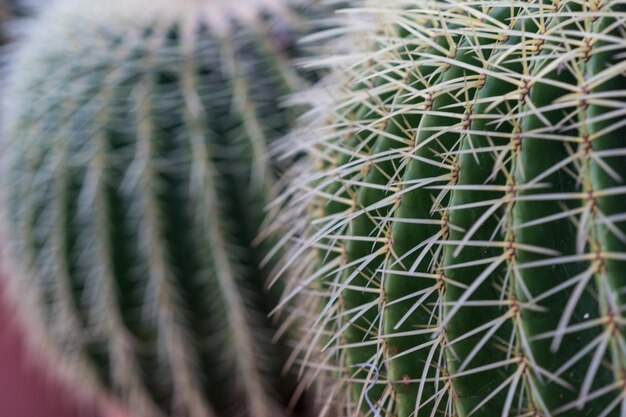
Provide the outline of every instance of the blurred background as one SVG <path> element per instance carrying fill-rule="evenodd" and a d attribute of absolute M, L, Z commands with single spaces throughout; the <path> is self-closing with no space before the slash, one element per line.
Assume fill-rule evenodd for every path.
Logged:
<path fill-rule="evenodd" d="M 0 304 L 0 417 L 305 417 L 315 414 L 307 383 L 299 383 L 290 352 L 301 340 L 291 336 L 293 325 L 282 311 L 272 315 L 283 289 L 280 283 L 267 288 L 281 254 L 282 230 L 264 223 L 268 204 L 283 185 L 278 177 L 290 161 L 276 161 L 269 149 L 289 131 L 303 107 L 285 100 L 318 79 L 314 71 L 291 65 L 310 54 L 297 40 L 312 31 L 324 8 L 314 0 L 0 0 L 0 237 L 0 252 L 7 268 L 0 263 L 0 283 L 7 282 Z"/>
<path fill-rule="evenodd" d="M 46 374 L 43 367 L 37 365 L 25 357 L 26 353 L 23 338 L 12 316 L 12 311 L 4 304 L 3 289 L 0 285 L 0 417 L 100 417 L 95 411 L 84 405 L 80 405 L 73 401 L 73 396 L 63 387 Z M 15 30 L 12 24 L 14 19 L 28 16 L 33 13 L 36 7 L 36 1 L 0 0 L 0 50 L 10 48 L 11 33 Z"/>
<path fill-rule="evenodd" d="M 10 310 L 0 301 L 0 417 L 99 417 L 95 411 L 75 403 L 71 394 L 44 373 L 43 369 L 25 358 L 25 350 L 21 334 L 12 318 Z"/>

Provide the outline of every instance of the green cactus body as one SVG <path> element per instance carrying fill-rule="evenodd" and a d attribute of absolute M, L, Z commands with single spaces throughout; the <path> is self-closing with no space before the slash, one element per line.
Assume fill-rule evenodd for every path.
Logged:
<path fill-rule="evenodd" d="M 65 0 L 45 10 L 21 45 L 13 63 L 3 110 L 3 201 L 13 270 L 9 273 L 12 295 L 40 352 L 54 359 L 54 367 L 80 390 L 117 397 L 136 416 L 186 416 L 245 415 L 265 417 L 287 414 L 286 404 L 292 388 L 280 375 L 287 347 L 272 344 L 273 324 L 267 317 L 275 295 L 264 290 L 269 267 L 259 266 L 269 247 L 253 244 L 263 219 L 264 207 L 272 197 L 274 171 L 265 152 L 270 141 L 287 131 L 293 111 L 281 109 L 281 97 L 306 83 L 286 62 L 295 56 L 293 36 L 305 27 L 294 3 L 248 1 L 116 1 L 99 3 Z"/>
<path fill-rule="evenodd" d="M 359 345 L 373 347 L 362 357 L 351 359 L 353 345 L 345 344 L 341 353 L 320 357 L 353 376 L 352 364 L 367 362 L 360 379 L 339 378 L 329 390 L 347 415 L 498 417 L 519 416 L 623 416 L 625 408 L 623 310 L 626 281 L 624 274 L 625 125 L 621 119 L 626 107 L 623 57 L 626 47 L 623 4 L 617 2 L 529 1 L 510 3 L 487 1 L 422 2 L 414 1 L 390 2 L 383 7 L 365 2 L 359 13 L 385 17 L 371 36 L 376 48 L 353 52 L 355 33 L 345 34 L 346 50 L 359 59 L 335 62 L 333 82 L 320 85 L 336 93 L 334 103 L 317 109 L 317 117 L 303 119 L 299 150 L 308 146 L 311 163 L 296 167 L 286 219 L 309 216 L 301 237 L 285 257 L 287 265 L 299 261 L 312 246 L 323 260 L 327 253 L 347 253 L 346 263 L 320 266 L 327 269 L 321 281 L 343 273 L 344 285 L 333 285 L 323 310 L 309 311 L 311 325 L 335 338 L 356 333 Z M 378 103 L 367 118 L 354 120 L 359 135 L 328 134 L 327 127 L 346 117 L 346 103 L 357 103 L 363 95 L 357 88 L 351 96 L 344 90 L 386 74 L 394 74 L 384 95 L 372 87 L 366 103 Z M 308 207 L 337 204 L 337 195 L 310 191 L 312 181 L 350 185 L 350 192 L 340 196 L 344 209 L 318 216 Z M 306 276 L 285 273 L 285 283 L 300 290 L 286 293 L 284 303 L 318 296 L 306 290 Z M 345 155 L 340 166 L 324 167 L 315 161 L 330 151 Z M 349 395 L 355 385 L 368 387 L 360 397 Z M 319 374 L 320 362 L 304 361 Z"/>

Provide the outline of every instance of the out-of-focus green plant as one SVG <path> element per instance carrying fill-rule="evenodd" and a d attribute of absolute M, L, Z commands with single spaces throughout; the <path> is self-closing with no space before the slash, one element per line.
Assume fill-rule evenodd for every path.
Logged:
<path fill-rule="evenodd" d="M 3 109 L 2 200 L 9 248 L 11 293 L 36 349 L 74 388 L 96 395 L 113 395 L 136 416 L 212 417 L 241 415 L 268 417 L 283 415 L 294 385 L 280 374 L 285 356 L 285 345 L 271 340 L 276 329 L 267 317 L 275 296 L 264 289 L 267 271 L 261 264 L 267 247 L 254 244 L 266 204 L 273 195 L 274 171 L 265 152 L 269 143 L 287 130 L 293 115 L 280 107 L 283 96 L 307 84 L 288 63 L 296 56 L 295 35 L 309 26 L 301 9 L 289 1 L 215 0 L 66 0 L 45 8 L 32 26 L 12 60 Z"/>

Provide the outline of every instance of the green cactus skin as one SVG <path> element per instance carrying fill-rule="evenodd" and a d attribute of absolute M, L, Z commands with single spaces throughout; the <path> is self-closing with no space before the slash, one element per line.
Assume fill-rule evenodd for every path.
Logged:
<path fill-rule="evenodd" d="M 294 381 L 281 375 L 287 346 L 273 343 L 274 323 L 266 317 L 278 295 L 265 290 L 269 267 L 260 266 L 269 245 L 254 245 L 267 204 L 273 196 L 275 168 L 269 165 L 266 149 L 271 141 L 286 132 L 295 112 L 281 108 L 282 97 L 307 83 L 287 62 L 296 56 L 294 34 L 307 27 L 295 2 L 233 0 L 229 1 L 184 0 L 179 2 L 145 0 L 94 2 L 67 0 L 45 9 L 13 59 L 3 110 L 3 206 L 11 260 L 10 287 L 30 337 L 37 340 L 35 348 L 55 362 L 51 365 L 80 392 L 117 398 L 133 415 L 153 417 L 163 415 L 203 417 L 242 415 L 265 417 L 285 415 Z"/>
<path fill-rule="evenodd" d="M 344 52 L 325 59 L 332 73 L 318 86 L 328 97 L 314 89 L 303 96 L 314 108 L 281 146 L 307 151 L 308 158 L 292 170 L 290 187 L 274 217 L 295 235 L 278 274 L 287 286 L 281 304 L 303 322 L 302 367 L 321 382 L 325 403 L 337 405 L 340 415 L 417 417 L 626 416 L 626 341 L 624 337 L 626 210 L 626 134 L 625 5 L 618 1 L 391 1 L 384 4 L 355 0 L 344 22 Z M 364 30 L 362 21 L 376 22 Z M 297 274 L 289 271 L 297 263 Z"/>

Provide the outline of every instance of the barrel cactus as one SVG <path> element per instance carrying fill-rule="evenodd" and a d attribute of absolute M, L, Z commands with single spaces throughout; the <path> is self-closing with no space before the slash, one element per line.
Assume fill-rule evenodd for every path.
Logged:
<path fill-rule="evenodd" d="M 2 187 L 9 288 L 36 356 L 42 356 L 77 392 L 116 399 L 136 417 L 165 415 L 203 417 L 244 415 L 263 417 L 286 415 L 293 385 L 281 377 L 287 346 L 273 342 L 276 324 L 266 317 L 276 294 L 266 291 L 267 268 L 261 265 L 269 245 L 255 244 L 265 207 L 273 194 L 277 166 L 269 164 L 265 149 L 272 140 L 286 131 L 295 111 L 282 109 L 282 97 L 307 83 L 292 67 L 290 60 L 297 57 L 295 35 L 308 25 L 297 2 L 237 0 L 116 0 L 96 3 L 90 0 L 59 0 L 42 11 L 13 57 L 2 112 Z"/>
<path fill-rule="evenodd" d="M 342 36 L 345 51 L 322 61 L 333 71 L 316 87 L 301 97 L 315 105 L 281 147 L 286 156 L 302 151 L 307 155 L 290 174 L 291 187 L 277 204 L 274 224 L 286 225 L 292 239 L 278 275 L 287 285 L 280 307 L 302 322 L 299 367 L 311 384 L 321 380 L 325 404 L 337 406 L 340 415 L 420 417 L 594 416 L 626 416 L 626 139 L 626 12 L 625 3 L 612 0 L 446 1 L 404 0 L 384 3 L 353 1 Z"/>

